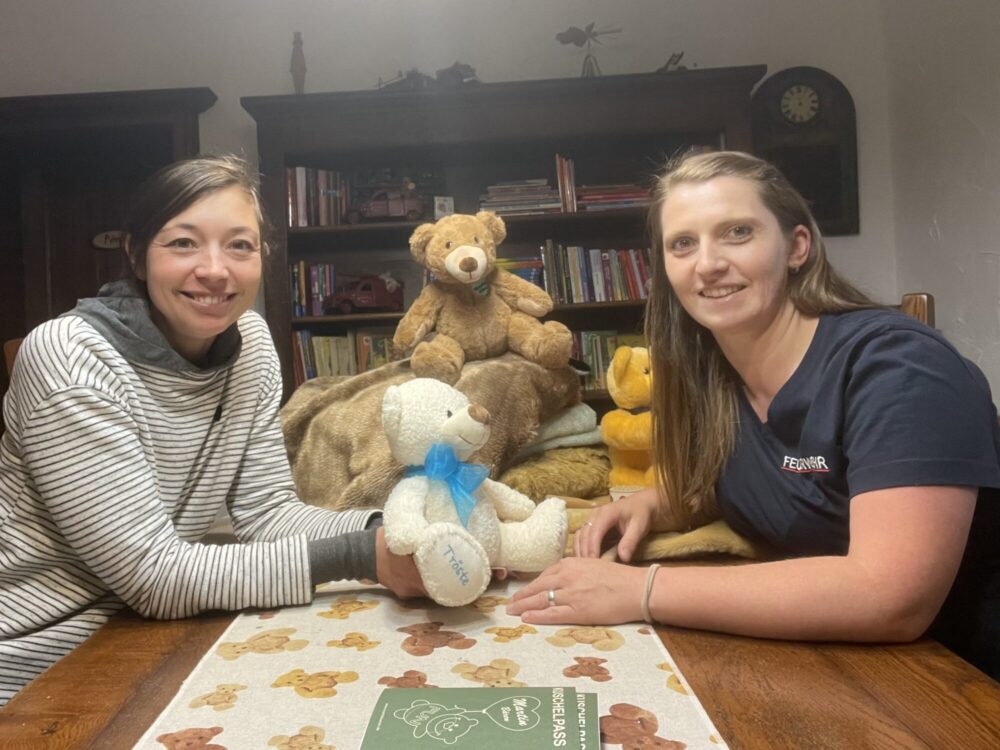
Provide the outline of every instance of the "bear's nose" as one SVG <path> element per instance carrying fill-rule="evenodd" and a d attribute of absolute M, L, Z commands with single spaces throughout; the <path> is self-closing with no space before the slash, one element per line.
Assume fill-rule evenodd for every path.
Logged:
<path fill-rule="evenodd" d="M 477 260 L 471 257 L 465 257 L 460 261 L 459 266 L 460 270 L 467 273 L 471 273 L 477 270 L 478 266 Z"/>
<path fill-rule="evenodd" d="M 478 404 L 473 404 L 469 406 L 468 413 L 472 419 L 484 425 L 490 425 L 490 414 L 486 408 Z"/>

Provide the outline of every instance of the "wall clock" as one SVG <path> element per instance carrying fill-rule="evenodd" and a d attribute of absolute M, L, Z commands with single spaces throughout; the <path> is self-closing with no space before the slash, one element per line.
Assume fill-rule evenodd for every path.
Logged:
<path fill-rule="evenodd" d="M 859 231 L 856 118 L 853 100 L 847 89 L 837 78 L 818 68 L 803 66 L 780 71 L 764 81 L 752 95 L 754 149 L 758 155 L 775 163 L 810 203 L 822 232 L 827 235 L 855 234 Z"/>

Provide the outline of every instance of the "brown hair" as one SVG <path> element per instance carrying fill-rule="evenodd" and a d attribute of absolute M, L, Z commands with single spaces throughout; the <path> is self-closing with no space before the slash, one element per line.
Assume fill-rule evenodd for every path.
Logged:
<path fill-rule="evenodd" d="M 148 248 L 153 239 L 170 220 L 210 193 L 236 186 L 242 188 L 253 202 L 261 236 L 261 253 L 267 255 L 270 227 L 263 212 L 258 180 L 245 161 L 233 155 L 218 156 L 201 156 L 175 162 L 163 167 L 143 182 L 136 192 L 133 204 L 125 223 L 127 258 L 124 273 L 137 289 L 146 294 L 145 284 L 136 275 L 135 269 L 145 267 Z"/>
<path fill-rule="evenodd" d="M 719 176 L 737 177 L 754 183 L 765 206 L 775 217 L 790 242 L 795 226 L 805 225 L 813 236 L 809 256 L 796 273 L 787 276 L 786 293 L 797 311 L 809 316 L 878 306 L 836 272 L 829 263 L 820 231 L 805 200 L 773 164 L 743 152 L 691 153 L 672 162 L 660 176 L 649 215 L 654 273 L 644 327 L 650 348 L 652 375 L 653 452 L 661 494 L 674 521 L 686 526 L 696 519 L 703 521 L 716 512 L 714 489 L 719 475 L 733 447 L 738 422 L 737 397 L 740 379 L 721 351 L 712 333 L 694 320 L 682 306 L 668 280 L 663 259 L 661 209 L 671 190 L 679 184 L 705 182 Z"/>

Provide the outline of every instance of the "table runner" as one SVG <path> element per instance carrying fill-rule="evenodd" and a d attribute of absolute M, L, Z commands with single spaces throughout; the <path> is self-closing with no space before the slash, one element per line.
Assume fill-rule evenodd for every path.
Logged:
<path fill-rule="evenodd" d="M 210 649 L 135 748 L 155 750 L 184 746 L 232 750 L 255 748 L 351 750 L 359 746 L 375 701 L 385 687 L 534 687 L 566 685 L 597 694 L 603 747 L 656 747 L 672 750 L 727 747 L 652 627 L 640 624 L 599 627 L 530 626 L 505 613 L 504 604 L 523 582 L 497 582 L 471 606 L 449 609 L 423 599 L 413 604 L 400 601 L 379 586 L 366 587 L 353 583 L 324 585 L 310 605 L 241 614 Z"/>

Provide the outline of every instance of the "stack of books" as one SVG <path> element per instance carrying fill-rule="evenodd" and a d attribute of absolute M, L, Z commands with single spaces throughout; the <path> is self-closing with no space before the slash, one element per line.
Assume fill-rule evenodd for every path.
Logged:
<path fill-rule="evenodd" d="M 581 246 L 564 246 L 547 239 L 540 250 L 544 268 L 544 287 L 556 304 L 571 304 L 589 302 L 615 302 L 647 299 L 652 275 L 651 255 L 648 248 L 636 249 L 586 249 Z"/>
<path fill-rule="evenodd" d="M 544 750 L 550 748 L 563 748 L 567 750 L 597 750 L 600 746 L 599 714 L 596 694 L 578 692 L 572 687 L 517 687 L 513 688 L 388 688 L 379 696 L 362 741 L 361 750 L 387 750 L 433 748 L 488 750 Z"/>
<path fill-rule="evenodd" d="M 342 336 L 332 336 L 314 335 L 307 329 L 292 331 L 293 367 L 296 387 L 313 377 L 355 375 L 385 364 L 391 361 L 393 329 L 385 327 L 353 330 Z"/>
<path fill-rule="evenodd" d="M 482 210 L 488 210 L 504 216 L 511 216 L 562 212 L 562 204 L 558 190 L 551 188 L 546 177 L 522 180 L 496 183 L 487 187 L 487 193 L 480 196 L 480 206 Z"/>
<path fill-rule="evenodd" d="M 645 338 L 642 334 L 623 333 L 611 330 L 598 330 L 594 331 L 573 331 L 574 346 L 572 357 L 586 363 L 590 368 L 589 373 L 584 377 L 583 386 L 585 390 L 606 390 L 608 386 L 606 376 L 615 352 L 620 346 L 641 347 L 647 346 Z"/>
<path fill-rule="evenodd" d="M 576 201 L 580 211 L 595 211 L 648 206 L 651 200 L 650 192 L 645 188 L 632 184 L 600 184 L 602 185 L 582 186 L 576 189 Z"/>
<path fill-rule="evenodd" d="M 350 190 L 348 178 L 341 173 L 331 170 L 300 166 L 286 167 L 287 222 L 291 228 L 339 225 L 343 222 L 348 210 Z"/>
<path fill-rule="evenodd" d="M 336 277 L 334 263 L 307 263 L 303 261 L 299 261 L 290 265 L 289 270 L 293 317 L 320 316 L 324 314 L 323 301 L 327 296 L 334 293 Z"/>

